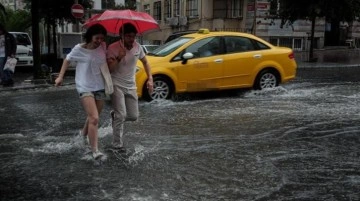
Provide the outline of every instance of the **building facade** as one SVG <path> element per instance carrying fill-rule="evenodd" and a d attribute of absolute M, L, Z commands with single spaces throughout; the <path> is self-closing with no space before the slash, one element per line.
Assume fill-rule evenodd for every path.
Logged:
<path fill-rule="evenodd" d="M 177 31 L 192 30 L 197 30 L 201 28 L 207 28 L 214 31 L 238 31 L 252 33 L 266 40 L 275 45 L 291 47 L 295 50 L 308 50 L 310 45 L 309 41 L 311 29 L 311 22 L 307 20 L 298 20 L 292 24 L 287 23 L 280 29 L 280 20 L 271 19 L 269 13 L 271 5 L 267 0 L 140 0 L 137 10 L 149 13 L 160 24 L 161 32 L 157 32 L 144 36 L 143 40 L 150 44 L 162 44 L 167 37 L 172 33 Z M 360 33 L 358 22 L 350 26 L 340 25 L 340 40 L 343 45 L 346 45 L 347 39 L 358 40 Z M 317 19 L 315 27 L 315 48 L 323 48 L 325 43 L 325 36 L 329 26 L 324 19 Z"/>

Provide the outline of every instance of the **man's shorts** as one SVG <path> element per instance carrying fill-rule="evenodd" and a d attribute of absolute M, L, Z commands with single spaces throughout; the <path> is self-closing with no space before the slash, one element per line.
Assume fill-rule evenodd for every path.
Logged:
<path fill-rule="evenodd" d="M 79 93 L 79 97 L 81 98 L 88 97 L 94 97 L 95 100 L 105 100 L 107 98 L 105 92 L 105 90 L 98 90 L 100 91 L 86 92 Z"/>

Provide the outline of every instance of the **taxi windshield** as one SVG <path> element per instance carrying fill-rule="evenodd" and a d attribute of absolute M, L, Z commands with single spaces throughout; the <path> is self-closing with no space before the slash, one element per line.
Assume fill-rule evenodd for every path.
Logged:
<path fill-rule="evenodd" d="M 180 37 L 178 38 L 167 43 L 166 43 L 153 51 L 153 52 L 149 54 L 152 56 L 159 56 L 161 57 L 166 56 L 170 54 L 186 43 L 193 39 L 194 38 L 186 37 Z"/>

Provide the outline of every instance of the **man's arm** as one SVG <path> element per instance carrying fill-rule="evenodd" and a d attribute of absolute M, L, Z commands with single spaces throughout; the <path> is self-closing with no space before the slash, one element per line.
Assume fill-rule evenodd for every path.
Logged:
<path fill-rule="evenodd" d="M 113 57 L 109 57 L 107 58 L 107 62 L 109 69 L 109 71 L 112 72 L 114 71 L 116 67 L 119 62 L 120 61 L 118 61 Z"/>
<path fill-rule="evenodd" d="M 126 53 L 126 51 L 125 50 L 121 44 L 121 42 L 117 43 L 114 44 L 119 45 L 119 50 L 114 50 L 118 48 L 114 48 L 117 46 L 110 45 L 107 52 L 107 61 L 110 73 L 111 72 L 113 72 L 117 66 L 120 61 L 125 57 Z"/>
<path fill-rule="evenodd" d="M 144 57 L 140 59 L 143 65 L 148 78 L 147 84 L 147 88 L 149 92 L 149 94 L 152 94 L 153 92 L 153 78 L 151 72 L 151 68 L 146 58 L 146 56 L 144 56 Z"/>

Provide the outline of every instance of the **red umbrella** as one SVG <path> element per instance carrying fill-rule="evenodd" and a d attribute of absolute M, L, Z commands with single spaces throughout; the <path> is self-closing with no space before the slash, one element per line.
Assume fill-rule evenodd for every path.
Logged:
<path fill-rule="evenodd" d="M 148 14 L 143 12 L 139 12 L 131 10 L 106 10 L 99 16 L 97 16 L 92 19 L 91 18 L 83 25 L 85 28 L 89 27 L 94 24 L 98 23 L 104 26 L 108 32 L 109 35 L 119 35 L 119 30 L 122 25 L 126 23 L 132 23 L 137 29 L 139 34 L 143 34 L 147 32 L 157 30 L 161 30 L 157 22 L 153 17 Z"/>
<path fill-rule="evenodd" d="M 85 24 L 90 23 L 90 22 L 95 20 L 101 16 L 101 14 L 95 14 L 90 17 L 92 18 L 87 19 L 85 22 Z"/>

